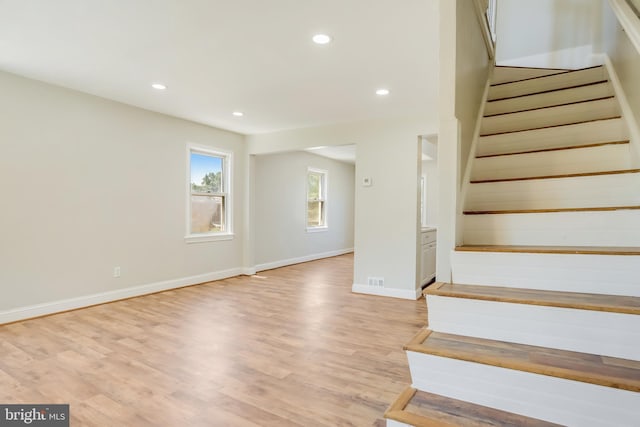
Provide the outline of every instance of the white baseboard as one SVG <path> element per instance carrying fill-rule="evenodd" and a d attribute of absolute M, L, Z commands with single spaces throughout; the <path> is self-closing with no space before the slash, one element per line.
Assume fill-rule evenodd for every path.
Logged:
<path fill-rule="evenodd" d="M 356 293 L 380 296 L 389 297 L 412 300 L 416 300 L 422 295 L 422 290 L 419 288 L 415 290 L 390 288 L 379 287 L 353 283 L 352 288 L 352 292 Z"/>
<path fill-rule="evenodd" d="M 143 295 L 159 292 L 236 276 L 244 273 L 242 267 L 225 270 L 142 285 L 61 300 L 27 306 L 21 307 L 0 312 L 0 325 L 8 323 L 46 315 L 77 309 Z"/>
<path fill-rule="evenodd" d="M 295 264 L 317 260 L 319 259 L 332 257 L 341 255 L 353 252 L 355 250 L 352 248 L 341 249 L 327 252 L 308 255 L 300 257 L 293 258 L 266 263 L 255 265 L 255 270 L 256 272 L 273 269 Z"/>

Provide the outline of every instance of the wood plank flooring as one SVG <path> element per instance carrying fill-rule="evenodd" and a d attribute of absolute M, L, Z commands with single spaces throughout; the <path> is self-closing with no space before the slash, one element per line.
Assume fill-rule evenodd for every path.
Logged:
<path fill-rule="evenodd" d="M 263 272 L 251 277 L 242 276 L 36 319 L 0 326 L 0 403 L 70 403 L 72 426 L 384 426 L 383 412 L 411 380 L 403 346 L 426 322 L 425 300 L 411 301 L 352 294 L 353 255 L 347 255 Z"/>

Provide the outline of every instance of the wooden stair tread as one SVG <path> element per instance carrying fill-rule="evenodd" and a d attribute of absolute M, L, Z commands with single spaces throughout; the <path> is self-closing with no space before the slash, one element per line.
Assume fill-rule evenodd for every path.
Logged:
<path fill-rule="evenodd" d="M 503 427 L 512 426 L 535 427 L 549 427 L 558 425 L 547 422 L 471 403 L 435 394 L 417 390 L 411 387 L 407 387 L 385 413 L 385 418 L 419 427 L 431 427 L 435 426 L 450 427 L 456 426 L 473 427 Z"/>
<path fill-rule="evenodd" d="M 566 150 L 581 149 L 598 147 L 610 145 L 618 145 L 629 144 L 630 140 L 624 140 L 620 141 L 616 141 L 604 142 L 588 144 L 572 146 L 560 147 L 548 148 L 514 152 L 494 154 L 476 156 L 477 159 L 484 158 L 497 157 L 517 155 L 530 154 L 544 152 L 562 151 Z"/>
<path fill-rule="evenodd" d="M 439 282 L 428 287 L 423 291 L 423 295 L 435 295 L 449 297 L 533 305 L 568 308 L 586 310 L 610 312 L 640 315 L 640 297 L 638 297 L 556 291 L 489 286 L 443 283 Z"/>
<path fill-rule="evenodd" d="M 616 97 L 612 95 L 607 96 L 602 96 L 595 98 L 584 99 L 576 101 L 566 102 L 560 102 L 538 107 L 521 108 L 516 110 L 507 111 L 500 113 L 484 114 L 483 118 L 495 117 L 500 116 L 504 116 L 508 114 L 523 113 L 528 111 L 543 110 L 546 108 L 563 107 L 570 105 L 579 104 L 585 102 L 600 101 L 604 99 L 610 99 Z M 557 89 L 554 91 L 566 90 L 607 83 L 607 80 L 604 80 L 579 86 L 575 86 L 562 89 Z M 492 99 L 486 103 L 493 102 L 505 101 L 505 99 Z M 541 95 L 539 93 L 535 94 L 522 95 L 514 98 L 520 98 L 527 96 Z M 509 99 L 514 99 L 512 98 L 506 98 Z"/>
<path fill-rule="evenodd" d="M 640 392 L 640 362 L 624 359 L 536 346 L 470 337 L 430 331 L 421 342 L 415 339 L 405 346 L 405 350 L 515 370 L 593 384 L 636 392 Z M 424 336 L 426 332 L 420 331 L 420 337 Z"/>
<path fill-rule="evenodd" d="M 538 130 L 546 129 L 557 128 L 565 126 L 569 126 L 582 124 L 616 119 L 620 119 L 622 117 L 619 115 L 615 116 L 589 120 L 581 121 L 556 125 L 544 126 L 526 129 L 493 133 L 480 135 L 480 137 L 486 137 L 498 135 L 513 134 L 524 132 L 528 132 Z"/>
<path fill-rule="evenodd" d="M 640 169 L 627 169 L 623 170 L 604 171 L 594 172 L 589 172 L 565 174 L 538 176 L 524 177 L 482 180 L 473 180 L 469 182 L 472 184 L 494 183 L 499 182 L 507 182 L 531 180 L 554 179 L 568 178 L 585 177 L 593 176 L 612 175 L 629 174 L 640 173 Z"/>
<path fill-rule="evenodd" d="M 464 211 L 464 215 L 477 215 L 500 214 L 520 214 L 543 213 L 579 212 L 600 212 L 626 210 L 636 210 L 640 209 L 640 206 L 613 206 L 609 207 L 595 207 L 573 208 L 564 208 L 542 209 L 505 210 L 495 210 L 473 211 Z"/>
<path fill-rule="evenodd" d="M 595 98 L 562 103 L 525 109 L 493 114 L 483 116 L 484 118 L 512 114 L 522 112 L 558 107 L 571 105 L 607 99 L 615 98 L 614 94 Z M 555 92 L 586 87 L 599 84 L 607 83 L 607 80 L 600 80 L 595 82 L 572 86 L 564 87 L 562 88 L 530 93 L 509 97 L 487 100 L 488 103 L 504 101 L 532 96 L 542 95 Z"/>
<path fill-rule="evenodd" d="M 640 247 L 604 247 L 582 246 L 531 246 L 509 245 L 462 245 L 455 248 L 456 251 L 481 252 L 497 252 L 520 253 L 535 253 L 558 254 L 573 254 L 596 255 L 640 255 Z"/>
<path fill-rule="evenodd" d="M 491 87 L 495 87 L 504 85 L 512 83 L 517 83 L 525 81 L 541 79 L 549 77 L 573 73 L 590 69 L 603 67 L 602 65 L 593 66 L 577 69 L 550 69 L 534 67 L 515 67 L 511 66 L 505 67 L 495 66 L 498 68 L 521 68 L 543 70 L 555 70 L 559 73 L 555 73 L 546 75 L 536 76 L 518 80 L 500 83 L 496 83 L 491 85 Z"/>

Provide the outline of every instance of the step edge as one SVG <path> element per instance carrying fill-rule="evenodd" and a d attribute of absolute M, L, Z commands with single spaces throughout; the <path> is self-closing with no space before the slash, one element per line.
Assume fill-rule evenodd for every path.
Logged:
<path fill-rule="evenodd" d="M 518 249 L 521 246 L 495 245 L 464 245 L 455 247 L 455 251 L 464 252 L 507 253 L 545 254 L 589 255 L 622 256 L 640 256 L 640 248 L 634 248 L 634 251 L 623 250 L 619 247 L 611 247 L 612 250 L 603 251 L 603 247 L 588 249 L 591 247 L 573 247 L 569 248 L 557 247 L 552 246 L 546 247 L 529 247 Z"/>
<path fill-rule="evenodd" d="M 601 119 L 597 119 L 586 121 L 572 123 L 538 128 L 528 129 L 515 131 L 492 134 L 483 135 L 479 135 L 480 138 L 486 138 L 498 135 L 512 134 L 524 132 L 534 132 L 545 129 L 558 128 L 569 126 L 575 126 L 582 125 L 588 123 L 604 121 L 622 121 L 622 116 L 616 116 L 614 117 L 605 118 Z"/>
<path fill-rule="evenodd" d="M 524 69 L 541 70 L 545 70 L 560 71 L 557 73 L 553 73 L 548 75 L 532 77 L 515 81 L 492 84 L 491 87 L 520 82 L 549 77 L 555 76 L 563 74 L 568 74 L 596 68 L 604 67 L 604 65 L 599 65 L 587 67 L 576 69 L 552 69 L 533 67 L 524 67 L 502 66 L 497 66 L 496 64 L 495 68 L 513 68 Z"/>
<path fill-rule="evenodd" d="M 578 149 L 585 149 L 601 147 L 612 145 L 619 145 L 630 144 L 630 140 L 622 140 L 618 141 L 613 141 L 596 143 L 573 146 L 568 146 L 552 148 L 532 150 L 528 151 L 515 152 L 494 154 L 490 154 L 486 155 L 476 156 L 475 159 L 479 159 L 506 156 L 523 155 L 539 153 L 559 151 Z"/>
<path fill-rule="evenodd" d="M 410 346 L 406 351 L 410 351 L 424 354 L 491 366 L 525 372 L 596 385 L 635 392 L 640 392 L 640 381 L 635 381 L 628 383 L 618 380 L 612 380 L 607 376 L 596 374 L 589 375 L 568 369 L 564 368 L 545 366 L 535 369 L 531 365 L 527 366 L 525 362 L 507 361 L 498 357 L 488 356 L 470 355 L 465 352 L 448 350 L 432 349 L 425 347 L 424 343 Z M 540 347 L 515 343 L 508 343 L 515 346 L 532 347 Z M 480 340 L 490 342 L 499 342 L 500 341 L 476 338 Z M 579 352 L 567 351 L 567 353 L 581 353 Z M 445 334 L 451 336 L 458 336 L 454 334 Z"/>
<path fill-rule="evenodd" d="M 497 210 L 475 211 L 463 211 L 463 215 L 491 215 L 514 214 L 533 214 L 556 213 L 588 212 L 609 212 L 627 210 L 640 210 L 640 206 L 614 206 L 610 207 L 596 207 L 574 208 L 539 209 L 508 210 Z"/>
<path fill-rule="evenodd" d="M 557 128 L 567 126 L 577 125 L 596 122 L 609 120 L 622 119 L 621 115 L 614 116 L 601 118 L 575 122 L 556 125 L 552 125 L 525 129 L 510 131 L 479 135 L 480 138 L 484 137 L 488 137 L 500 135 L 513 134 L 523 132 L 537 131 L 537 130 Z"/>
<path fill-rule="evenodd" d="M 615 95 L 609 95 L 607 96 L 599 97 L 582 100 L 578 101 L 566 102 L 558 104 L 523 109 L 521 110 L 509 111 L 501 113 L 496 113 L 482 116 L 484 118 L 493 118 L 501 116 L 505 116 L 511 114 L 517 114 L 546 109 L 564 107 L 578 104 L 591 102 L 611 99 L 615 99 Z M 492 100 L 487 102 L 493 102 Z"/>
<path fill-rule="evenodd" d="M 598 176 L 619 175 L 640 173 L 640 169 L 626 169 L 622 170 L 617 170 L 593 172 L 588 172 L 568 174 L 539 176 L 512 178 L 505 178 L 486 180 L 471 180 L 469 184 L 483 184 L 503 182 L 510 182 L 523 181 L 538 180 L 555 179 L 576 178 Z"/>
<path fill-rule="evenodd" d="M 602 305 L 586 303 L 572 303 L 557 301 L 536 300 L 532 298 L 528 299 L 521 297 L 502 297 L 489 295 L 469 294 L 465 294 L 464 291 L 453 291 L 436 289 L 430 290 L 427 288 L 422 292 L 425 296 L 430 295 L 454 298 L 511 303 L 525 305 L 530 305 L 563 308 L 581 310 L 640 315 L 640 307 L 635 308 L 610 305 Z M 609 296 L 607 295 L 560 291 L 543 291 L 532 289 L 528 289 L 530 290 L 543 292 L 548 294 L 553 293 L 557 293 L 569 296 L 574 296 L 578 297 L 583 295 L 604 296 Z M 510 290 L 512 289 L 523 290 L 518 288 L 487 286 L 487 288 L 493 289 L 500 288 Z M 453 284 L 459 286 L 467 286 L 463 284 Z M 628 298 L 636 298 L 640 300 L 637 296 Z M 473 285 L 477 287 L 483 285 Z"/>

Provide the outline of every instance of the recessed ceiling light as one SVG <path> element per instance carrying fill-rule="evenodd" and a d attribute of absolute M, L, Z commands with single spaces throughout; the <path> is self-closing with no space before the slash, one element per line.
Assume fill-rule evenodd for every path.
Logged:
<path fill-rule="evenodd" d="M 234 111 L 232 114 L 233 116 L 240 117 L 244 116 L 244 113 L 239 111 Z"/>
<path fill-rule="evenodd" d="M 331 42 L 331 40 L 332 40 L 330 36 L 325 34 L 315 34 L 312 39 L 314 43 L 321 45 L 327 44 Z"/>
<path fill-rule="evenodd" d="M 151 85 L 153 89 L 159 90 L 163 90 L 167 89 L 167 86 L 163 84 L 159 83 L 154 83 Z"/>
<path fill-rule="evenodd" d="M 382 88 L 375 91 L 376 95 L 383 96 L 389 95 L 390 91 L 387 89 Z"/>

